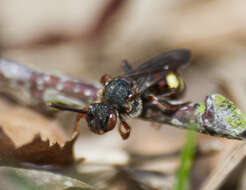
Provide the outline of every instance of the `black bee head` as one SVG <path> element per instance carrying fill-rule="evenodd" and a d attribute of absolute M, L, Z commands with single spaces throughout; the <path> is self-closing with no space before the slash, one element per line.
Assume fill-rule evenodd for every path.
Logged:
<path fill-rule="evenodd" d="M 88 111 L 86 115 L 86 119 L 89 127 L 92 132 L 99 134 L 103 134 L 113 129 L 115 126 L 117 122 L 117 115 L 114 109 L 110 106 L 106 104 L 102 103 L 93 103 L 95 104 L 90 104 Z"/>

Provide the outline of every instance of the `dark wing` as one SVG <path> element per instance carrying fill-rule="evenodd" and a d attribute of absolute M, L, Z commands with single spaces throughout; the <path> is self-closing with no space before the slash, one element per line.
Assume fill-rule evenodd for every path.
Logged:
<path fill-rule="evenodd" d="M 122 77 L 126 77 L 134 79 L 137 83 L 139 88 L 139 91 L 142 92 L 145 90 L 158 82 L 158 79 L 152 76 L 154 74 L 158 73 L 162 73 L 163 76 L 171 71 L 174 72 L 182 66 L 184 66 L 188 64 L 191 58 L 191 51 L 187 49 L 175 49 L 177 50 L 172 50 L 167 52 L 161 53 L 161 54 L 150 59 L 144 63 L 133 69 L 127 72 L 126 74 L 122 75 Z"/>
<path fill-rule="evenodd" d="M 144 63 L 140 65 L 123 76 L 127 77 L 136 78 L 146 75 L 153 74 L 165 71 L 175 71 L 180 67 L 185 65 L 188 64 L 191 58 L 191 54 L 190 50 L 184 49 L 175 49 L 177 50 L 172 50 L 167 52 L 161 53 L 161 54 L 150 59 Z"/>

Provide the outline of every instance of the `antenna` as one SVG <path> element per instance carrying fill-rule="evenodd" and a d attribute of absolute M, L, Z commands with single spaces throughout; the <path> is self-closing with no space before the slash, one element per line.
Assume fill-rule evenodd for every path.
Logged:
<path fill-rule="evenodd" d="M 88 112 L 86 111 L 81 109 L 71 108 L 64 106 L 56 104 L 50 103 L 48 103 L 48 106 L 54 108 L 65 111 L 68 111 L 80 113 L 84 114 Z"/>

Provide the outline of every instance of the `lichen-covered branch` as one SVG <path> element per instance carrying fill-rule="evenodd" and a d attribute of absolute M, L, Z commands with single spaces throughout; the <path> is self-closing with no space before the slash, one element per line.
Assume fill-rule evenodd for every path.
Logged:
<path fill-rule="evenodd" d="M 240 109 L 235 106 L 235 104 L 223 96 L 218 94 L 213 94 L 206 97 L 205 102 L 198 104 L 188 104 L 181 108 L 173 114 L 167 114 L 160 111 L 154 108 L 149 107 L 145 107 L 145 111 L 142 113 L 141 118 L 143 119 L 161 123 L 167 123 L 173 126 L 186 129 L 192 128 L 192 129 L 202 133 L 234 139 L 245 139 L 246 135 L 246 114 L 242 113 Z"/>
<path fill-rule="evenodd" d="M 35 71 L 25 66 L 6 59 L 0 59 L 0 87 L 5 87 L 13 89 L 15 94 L 19 97 L 23 95 L 19 92 L 25 92 L 22 94 L 29 96 L 32 101 L 32 104 L 45 104 L 51 101 L 55 101 L 59 103 L 78 106 L 86 106 L 89 102 L 97 100 L 97 94 L 102 85 L 97 83 L 93 83 L 88 81 L 75 79 L 73 78 L 60 75 L 51 75 Z"/>
<path fill-rule="evenodd" d="M 16 95 L 21 98 L 20 90 L 25 92 L 24 93 L 28 95 L 33 102 L 34 106 L 36 103 L 46 105 L 49 101 L 58 104 L 65 104 L 76 107 L 82 107 L 98 99 L 98 93 L 102 86 L 98 83 L 93 83 L 88 81 L 75 79 L 68 77 L 45 74 L 31 69 L 25 66 L 6 59 L 0 59 L 0 89 L 2 87 L 13 88 Z M 143 104 L 144 108 L 140 118 L 143 119 L 161 123 L 167 123 L 174 126 L 186 129 L 191 128 L 199 132 L 216 136 L 220 136 L 235 139 L 244 139 L 246 136 L 246 115 L 241 112 L 231 101 L 221 95 L 213 94 L 206 97 L 205 102 L 198 104 L 187 104 L 178 109 L 175 113 L 170 114 L 164 113 L 156 108 L 148 105 L 148 103 Z"/>

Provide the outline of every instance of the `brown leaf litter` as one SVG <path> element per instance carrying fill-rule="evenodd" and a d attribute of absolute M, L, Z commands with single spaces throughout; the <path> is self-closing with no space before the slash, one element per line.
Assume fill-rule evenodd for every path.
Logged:
<path fill-rule="evenodd" d="M 70 139 L 66 137 L 65 133 L 59 125 L 59 124 L 46 118 L 38 113 L 23 107 L 19 107 L 0 101 L 0 107 L 1 105 L 0 114 L 0 163 L 3 165 L 9 164 L 11 165 L 15 164 L 20 165 L 24 163 L 29 163 L 37 165 L 67 166 L 73 164 L 75 161 L 73 153 L 73 147 L 76 140 L 78 136 L 78 132 L 75 132 Z"/>

